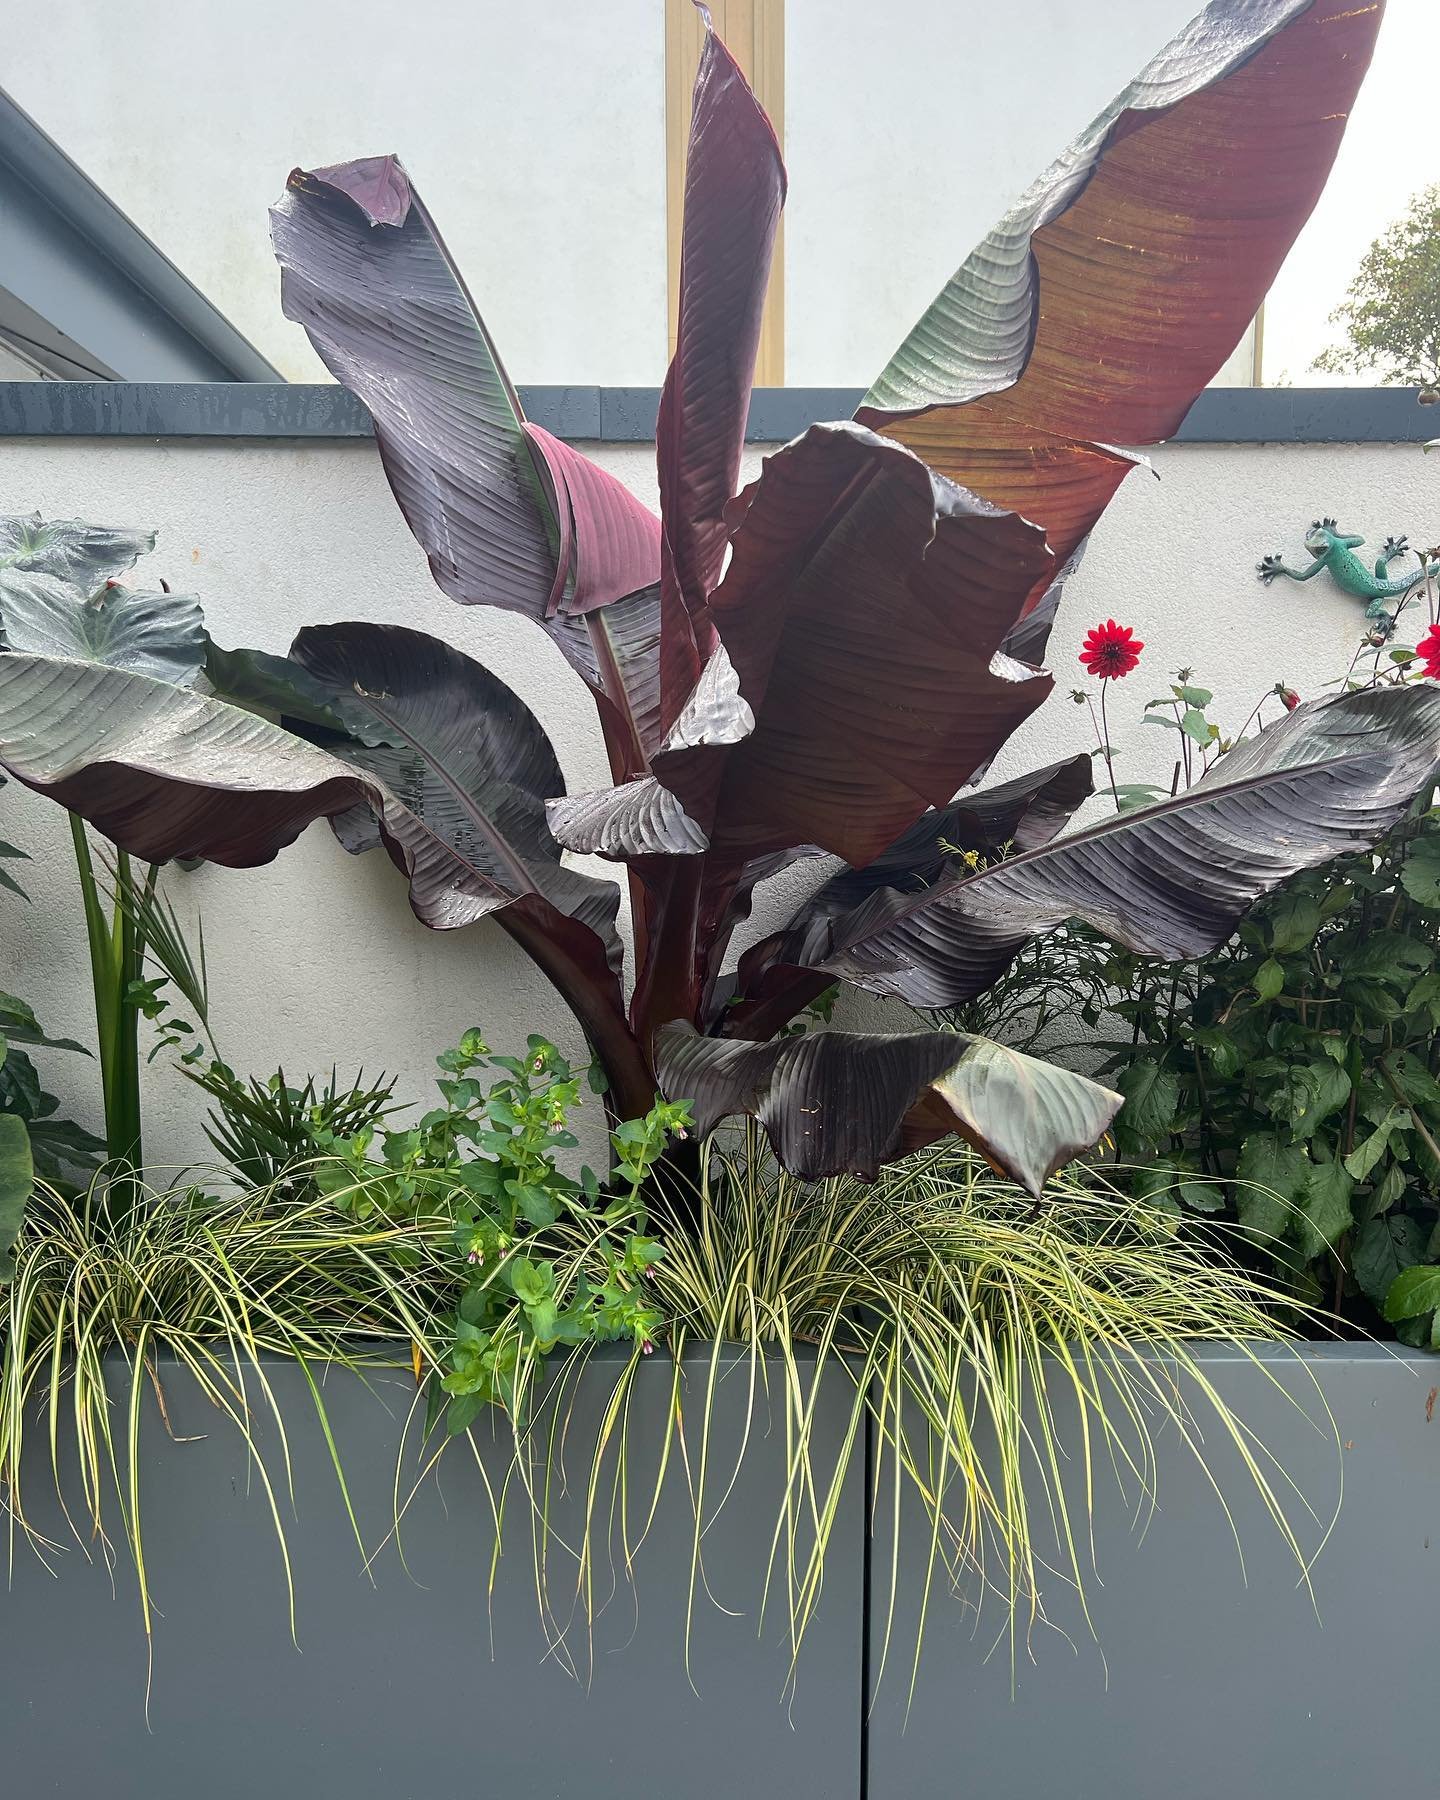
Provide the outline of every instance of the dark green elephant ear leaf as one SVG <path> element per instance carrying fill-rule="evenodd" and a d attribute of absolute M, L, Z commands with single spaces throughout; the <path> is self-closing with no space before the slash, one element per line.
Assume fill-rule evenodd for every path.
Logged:
<path fill-rule="evenodd" d="M 107 579 L 92 594 L 68 579 L 45 574 L 0 569 L 0 621 L 7 650 L 89 661 L 181 685 L 192 683 L 204 663 L 206 638 L 200 601 L 193 595 L 133 589 Z"/>
<path fill-rule="evenodd" d="M 697 1129 L 703 1134 L 731 1115 L 749 1115 L 761 1122 L 782 1165 L 806 1180 L 847 1173 L 872 1180 L 886 1160 L 953 1132 L 980 1149 L 991 1163 L 1037 1197 L 1051 1174 L 1104 1136 L 1121 1103 L 1121 1096 L 1085 1078 L 981 1038 L 941 1032 L 883 1036 L 824 1031 L 757 1044 L 703 1037 L 679 1023 L 662 1028 L 656 1039 L 657 1074 L 667 1097 L 692 1101 Z"/>
<path fill-rule="evenodd" d="M 14 1246 L 23 1222 L 24 1211 L 34 1186 L 34 1172 L 29 1137 L 25 1121 L 15 1114 L 0 1114 L 0 1281 L 7 1281 L 14 1275 Z"/>
<path fill-rule="evenodd" d="M 73 583 L 89 592 L 105 580 L 118 577 L 154 548 L 157 533 L 96 525 L 76 519 L 46 521 L 38 512 L 27 515 L 0 515 L 0 569 L 43 574 Z"/>

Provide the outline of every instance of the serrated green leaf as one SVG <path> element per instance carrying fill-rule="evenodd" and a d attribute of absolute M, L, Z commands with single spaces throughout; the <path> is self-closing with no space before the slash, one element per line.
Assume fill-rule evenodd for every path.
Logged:
<path fill-rule="evenodd" d="M 1310 1137 L 1322 1122 L 1344 1105 L 1350 1094 L 1351 1084 L 1347 1071 L 1330 1058 L 1321 1058 L 1311 1063 L 1291 1068 L 1275 1091 L 1269 1110 L 1286 1120 L 1297 1137 Z"/>
<path fill-rule="evenodd" d="M 1432 1026 L 1440 1023 L 1440 971 L 1433 970 L 1419 977 L 1406 998 L 1406 1010 L 1412 1013 L 1422 1011 L 1428 1013 Z"/>
<path fill-rule="evenodd" d="M 1237 1210 L 1241 1226 L 1259 1241 L 1272 1243 L 1289 1233 L 1303 1203 L 1312 1167 L 1303 1149 L 1282 1139 L 1277 1132 L 1253 1133 L 1243 1144 L 1237 1166 Z"/>
<path fill-rule="evenodd" d="M 1216 1027 L 1200 1027 L 1193 1032 L 1194 1039 L 1204 1052 L 1212 1070 L 1222 1079 L 1232 1077 L 1239 1071 L 1243 1058 L 1241 1047 L 1232 1031 Z"/>
<path fill-rule="evenodd" d="M 1125 1104 L 1117 1118 L 1116 1129 L 1121 1139 L 1137 1146 L 1152 1144 L 1168 1134 L 1173 1124 L 1180 1099 L 1180 1083 L 1174 1072 L 1153 1060 L 1140 1058 L 1131 1062 L 1116 1078 L 1115 1086 L 1125 1097 Z"/>
<path fill-rule="evenodd" d="M 1302 1255 L 1308 1260 L 1321 1255 L 1331 1248 L 1354 1223 L 1351 1207 L 1353 1180 L 1340 1162 L 1316 1164 L 1310 1172 L 1302 1199 L 1294 1236 Z"/>
<path fill-rule="evenodd" d="M 1427 908 L 1440 909 L 1440 838 L 1428 836 L 1419 839 L 1411 846 L 1400 871 L 1400 881 L 1406 893 L 1418 904 Z"/>
<path fill-rule="evenodd" d="M 1406 1213 L 1372 1219 L 1361 1227 L 1356 1236 L 1351 1256 L 1351 1269 L 1361 1290 L 1377 1305 L 1382 1305 L 1399 1272 L 1422 1261 L 1425 1251 L 1425 1232 L 1419 1221 Z"/>
<path fill-rule="evenodd" d="M 1305 949 L 1313 940 L 1320 927 L 1321 915 L 1319 903 L 1306 893 L 1293 892 L 1283 894 L 1267 909 L 1266 922 L 1268 926 L 1270 943 L 1277 956 Z"/>
<path fill-rule="evenodd" d="M 1254 976 L 1252 982 L 1255 991 L 1261 1000 L 1267 1002 L 1279 996 L 1284 989 L 1285 977 L 1282 965 L 1272 957 L 1261 963 Z"/>
<path fill-rule="evenodd" d="M 1380 1181 L 1366 1198 L 1364 1205 L 1364 1217 L 1377 1218 L 1394 1206 L 1404 1193 L 1407 1185 L 1404 1172 L 1400 1164 L 1392 1163 Z"/>
<path fill-rule="evenodd" d="M 1350 983 L 1363 979 L 1378 979 L 1400 983 L 1412 979 L 1432 966 L 1435 952 L 1431 946 L 1402 932 L 1386 930 L 1366 932 L 1362 935 L 1352 928 L 1346 932 L 1339 953 L 1343 974 Z"/>
<path fill-rule="evenodd" d="M 1388 1145 L 1392 1134 L 1403 1122 L 1405 1114 L 1397 1109 L 1393 1110 L 1360 1142 L 1344 1160 L 1345 1169 L 1357 1181 L 1366 1179 L 1378 1164 Z"/>
<path fill-rule="evenodd" d="M 1383 1306 L 1384 1317 L 1392 1323 L 1426 1314 L 1440 1306 L 1440 1268 L 1432 1265 L 1417 1265 L 1400 1271 L 1388 1291 Z"/>
<path fill-rule="evenodd" d="M 1224 1210 L 1226 1202 L 1226 1189 L 1224 1183 L 1217 1181 L 1207 1181 L 1192 1177 L 1180 1182 L 1177 1191 L 1182 1204 L 1194 1212 L 1202 1214 L 1214 1214 Z"/>

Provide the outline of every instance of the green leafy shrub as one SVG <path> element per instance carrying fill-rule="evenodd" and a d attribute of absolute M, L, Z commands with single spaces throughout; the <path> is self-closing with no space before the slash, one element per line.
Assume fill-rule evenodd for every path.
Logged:
<path fill-rule="evenodd" d="M 1112 1135 L 1134 1193 L 1175 1213 L 1224 1214 L 1239 1224 L 1255 1252 L 1282 1269 L 1292 1295 L 1309 1307 L 1322 1303 L 1367 1331 L 1392 1323 L 1407 1343 L 1440 1345 L 1435 1286 L 1407 1271 L 1440 1265 L 1440 816 L 1432 805 L 1434 780 L 1377 845 L 1294 875 L 1254 907 L 1230 937 L 1201 961 L 1169 962 L 1135 953 L 1074 920 L 1029 947 L 991 992 L 946 1018 L 956 1029 L 994 1033 L 1112 1079 L 1125 1100 Z M 1268 691 L 1232 740 L 1208 714 L 1215 697 L 1181 669 L 1168 694 L 1148 703 L 1145 722 L 1170 731 L 1177 746 L 1172 789 L 1186 791 L 1243 770 L 1259 737 L 1277 744 L 1292 725 L 1299 698 L 1281 683 Z M 1435 673 L 1434 622 L 1418 653 L 1369 631 L 1339 684 L 1350 694 L 1379 694 Z M 1423 561 L 1394 616 L 1432 596 Z M 1112 758 L 1102 710 L 1096 721 L 1100 756 Z M 1111 786 L 1116 810 L 1130 810 L 1133 794 Z M 1267 704 L 1280 718 L 1257 734 Z"/>
<path fill-rule="evenodd" d="M 1431 1289 L 1412 1276 L 1389 1303 L 1403 1272 L 1440 1263 L 1440 817 L 1432 807 L 1396 828 L 1376 849 L 1296 879 L 1256 908 L 1229 944 L 1202 963 L 1177 971 L 1118 954 L 1106 956 L 1110 1011 L 1131 1026 L 1133 1043 L 1111 1048 L 1116 1084 L 1128 1099 L 1115 1127 L 1119 1154 L 1140 1163 L 1138 1190 L 1199 1211 L 1231 1210 L 1254 1242 L 1288 1270 L 1296 1292 L 1310 1302 L 1324 1300 L 1370 1329 L 1389 1319 L 1405 1342 L 1440 1344 L 1435 1306 L 1414 1303 Z"/>
<path fill-rule="evenodd" d="M 673 1135 L 685 1135 L 690 1119 L 689 1103 L 657 1100 L 643 1119 L 623 1121 L 608 1135 L 613 1164 L 604 1180 L 587 1166 L 570 1176 L 556 1159 L 580 1147 L 569 1123 L 584 1079 L 549 1041 L 532 1034 L 524 1058 L 493 1053 L 475 1028 L 439 1058 L 441 1103 L 413 1125 L 382 1127 L 371 1119 L 350 1136 L 317 1121 L 309 1126 L 316 1188 L 361 1223 L 373 1218 L 444 1226 L 452 1236 L 458 1293 L 450 1320 L 445 1370 L 434 1386 L 432 1418 L 445 1395 L 448 1430 L 462 1431 L 492 1402 L 519 1410 L 518 1371 L 558 1345 L 630 1339 L 648 1353 L 663 1321 L 647 1290 L 646 1275 L 663 1250 L 647 1232 L 644 1187 Z M 563 1220 L 584 1237 L 583 1257 L 568 1256 L 551 1230 Z M 603 1075 L 590 1069 L 592 1091 L 603 1092 Z"/>

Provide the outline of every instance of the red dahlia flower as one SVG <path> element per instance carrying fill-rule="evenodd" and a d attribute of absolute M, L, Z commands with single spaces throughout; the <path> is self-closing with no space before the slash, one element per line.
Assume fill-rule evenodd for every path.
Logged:
<path fill-rule="evenodd" d="M 1416 654 L 1424 666 L 1425 675 L 1433 679 L 1440 679 L 1440 625 L 1432 625 L 1416 644 Z"/>
<path fill-rule="evenodd" d="M 1089 631 L 1079 657 L 1080 661 L 1090 673 L 1103 679 L 1121 678 L 1138 666 L 1139 654 L 1144 648 L 1143 642 L 1135 638 L 1131 629 L 1120 626 L 1112 619 Z"/>

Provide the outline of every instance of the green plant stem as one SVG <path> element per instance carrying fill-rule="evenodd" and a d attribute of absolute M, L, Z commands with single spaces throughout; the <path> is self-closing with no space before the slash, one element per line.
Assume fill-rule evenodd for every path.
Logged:
<path fill-rule="evenodd" d="M 1102 678 L 1100 685 L 1100 727 L 1101 747 L 1107 771 L 1113 799 L 1118 813 L 1120 808 L 1113 764 L 1113 759 L 1109 735 L 1106 702 L 1108 678 Z"/>
<path fill-rule="evenodd" d="M 1417 1132 L 1435 1160 L 1440 1164 L 1440 1145 L 1421 1119 L 1417 1109 L 1408 1099 L 1382 1057 L 1376 1059 L 1375 1066 L 1397 1101 L 1408 1113 Z"/>
<path fill-rule="evenodd" d="M 86 925 L 102 1081 L 102 1096 L 108 1157 L 113 1185 L 126 1195 L 142 1159 L 139 1089 L 138 1013 L 126 996 L 130 982 L 139 978 L 144 943 L 125 907 L 117 903 L 108 918 L 96 876 L 89 842 L 82 819 L 72 813 L 69 818 Z M 117 851 L 117 880 L 127 886 L 131 880 L 129 857 Z M 153 890 L 155 871 L 152 865 L 150 885 Z"/>
<path fill-rule="evenodd" d="M 117 975 L 115 1080 L 116 1130 L 109 1133 L 111 1153 L 127 1170 L 136 1170 L 143 1165 L 139 1087 L 138 1012 L 127 996 L 132 982 L 140 979 L 144 944 L 129 910 L 117 902 L 114 909 L 112 936 L 116 946 L 115 966 Z M 117 880 L 128 887 L 132 878 L 128 853 L 117 850 L 116 864 Z"/>

